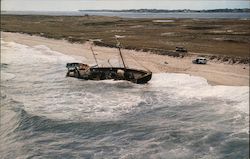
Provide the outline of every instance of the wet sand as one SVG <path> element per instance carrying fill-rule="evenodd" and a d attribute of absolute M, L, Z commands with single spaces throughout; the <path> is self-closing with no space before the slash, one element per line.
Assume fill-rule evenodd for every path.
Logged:
<path fill-rule="evenodd" d="M 229 64 L 216 61 L 209 61 L 207 65 L 200 65 L 192 64 L 192 60 L 197 56 L 192 55 L 182 58 L 178 58 L 161 55 L 154 54 L 146 52 L 141 52 L 130 50 L 122 50 L 126 62 L 129 67 L 146 68 L 150 70 L 154 73 L 182 73 L 189 74 L 195 76 L 200 76 L 206 78 L 210 84 L 217 85 L 244 86 L 249 86 L 249 65 L 241 64 Z M 31 46 L 40 45 L 44 45 L 50 48 L 51 50 L 60 52 L 64 54 L 72 56 L 79 60 L 83 62 L 87 59 L 93 64 L 94 62 L 93 54 L 91 52 L 89 43 L 81 44 L 73 43 L 75 44 L 70 43 L 65 40 L 57 40 L 45 38 L 37 36 L 32 36 L 24 34 L 14 33 L 1 32 L 1 36 L 3 40 L 8 42 L 12 41 L 21 44 Z M 110 61 L 119 59 L 118 50 L 114 48 L 103 47 L 97 46 L 93 47 L 97 58 L 100 65 L 108 65 L 108 59 Z"/>

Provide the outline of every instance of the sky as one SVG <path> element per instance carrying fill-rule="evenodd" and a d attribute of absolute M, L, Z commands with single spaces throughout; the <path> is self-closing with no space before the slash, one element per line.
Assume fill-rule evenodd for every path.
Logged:
<path fill-rule="evenodd" d="M 111 9 L 117 9 L 115 10 L 124 9 L 140 9 L 144 8 L 149 9 L 189 9 L 198 10 L 207 9 L 230 8 L 250 8 L 250 0 L 1 0 L 1 10 L 8 11 L 76 11 L 80 9 L 85 10 Z"/>

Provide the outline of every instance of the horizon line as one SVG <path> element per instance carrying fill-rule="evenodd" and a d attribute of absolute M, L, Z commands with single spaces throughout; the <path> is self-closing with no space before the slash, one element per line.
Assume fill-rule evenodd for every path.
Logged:
<path fill-rule="evenodd" d="M 123 11 L 130 10 L 166 10 L 170 11 L 173 10 L 171 11 L 178 10 L 183 10 L 200 11 L 207 11 L 211 10 L 228 9 L 232 10 L 241 9 L 250 9 L 250 7 L 248 8 L 224 8 L 208 9 L 163 9 L 149 8 L 133 9 L 134 8 L 128 9 L 86 9 L 70 10 L 72 11 L 66 10 L 40 10 L 42 11 L 36 10 L 1 10 L 1 12 L 9 12 L 13 11 L 18 12 L 25 12 L 23 11 L 32 12 L 66 12 L 83 11 L 106 11 L 104 10 L 110 11 L 114 10 L 115 11 L 121 11 L 125 10 Z"/>

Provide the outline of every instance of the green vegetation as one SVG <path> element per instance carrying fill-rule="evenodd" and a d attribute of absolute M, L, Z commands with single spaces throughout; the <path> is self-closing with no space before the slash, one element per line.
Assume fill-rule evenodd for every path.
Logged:
<path fill-rule="evenodd" d="M 50 16 L 28 15 L 24 16 L 18 15 L 1 15 L 1 31 L 14 32 L 18 32 L 58 39 L 65 39 L 71 42 L 77 42 L 82 43 L 90 39 L 101 39 L 101 42 L 96 42 L 97 45 L 102 45 L 111 47 L 115 47 L 116 42 L 114 36 L 117 35 L 126 36 L 121 39 L 124 48 L 131 49 L 150 51 L 157 53 L 166 54 L 170 50 L 174 50 L 176 46 L 181 46 L 187 48 L 189 52 L 192 52 L 208 54 L 216 54 L 232 56 L 248 57 L 250 52 L 249 46 L 250 42 L 250 20 L 239 20 L 231 19 L 215 20 L 209 19 L 203 20 L 181 19 L 156 19 L 131 19 L 114 17 L 92 16 Z"/>

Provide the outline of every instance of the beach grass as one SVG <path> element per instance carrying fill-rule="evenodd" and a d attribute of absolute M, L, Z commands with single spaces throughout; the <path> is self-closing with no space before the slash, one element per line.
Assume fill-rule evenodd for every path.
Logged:
<path fill-rule="evenodd" d="M 208 54 L 232 56 L 249 57 L 250 51 L 250 20 L 230 19 L 146 19 L 134 19 L 114 17 L 94 16 L 84 15 L 86 16 L 53 16 L 31 15 L 1 15 L 1 31 L 12 32 L 17 32 L 57 39 L 65 39 L 71 42 L 83 43 L 90 39 L 97 39 L 102 41 L 95 44 L 105 46 L 114 47 L 116 46 L 115 35 L 120 35 L 125 37 L 120 40 L 124 48 L 147 51 L 164 54 L 166 51 L 175 50 L 176 46 L 186 47 L 189 52 L 192 52 L 202 54 Z"/>

